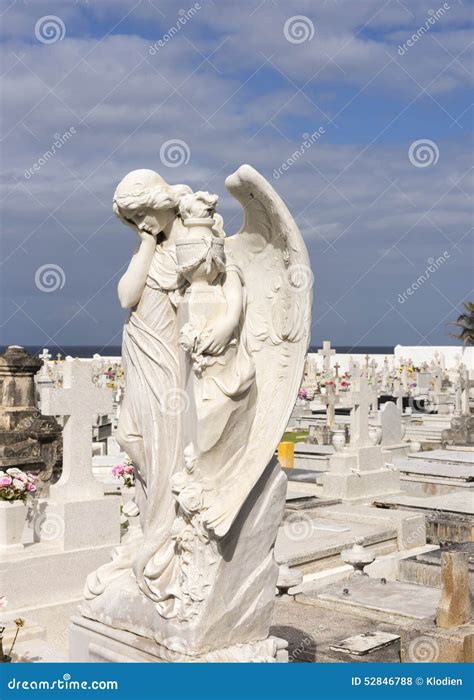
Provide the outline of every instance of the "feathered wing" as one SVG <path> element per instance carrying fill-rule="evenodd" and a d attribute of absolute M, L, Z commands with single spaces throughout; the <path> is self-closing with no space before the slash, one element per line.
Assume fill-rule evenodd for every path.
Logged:
<path fill-rule="evenodd" d="M 255 364 L 256 378 L 256 408 L 244 452 L 239 457 L 238 473 L 232 480 L 237 488 L 229 484 L 214 495 L 205 517 L 206 522 L 219 538 L 226 534 L 244 502 L 272 458 L 290 417 L 301 382 L 309 342 L 311 322 L 312 276 L 306 246 L 295 222 L 283 201 L 263 176 L 249 165 L 243 165 L 226 179 L 227 190 L 243 205 L 245 218 L 241 231 L 227 240 L 228 249 L 244 275 L 247 301 L 244 331 L 247 344 Z"/>

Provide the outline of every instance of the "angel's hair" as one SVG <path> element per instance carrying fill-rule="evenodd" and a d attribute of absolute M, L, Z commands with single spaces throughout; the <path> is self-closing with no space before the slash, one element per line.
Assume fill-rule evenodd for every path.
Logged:
<path fill-rule="evenodd" d="M 124 177 L 115 190 L 113 201 L 113 212 L 122 219 L 128 219 L 127 214 L 132 215 L 136 211 L 143 208 L 149 208 L 157 210 L 177 208 L 182 197 L 191 193 L 191 188 L 182 184 L 170 185 L 155 171 L 144 169 L 131 171 Z"/>
<path fill-rule="evenodd" d="M 179 205 L 179 210 L 180 214 L 183 219 L 192 218 L 208 218 L 214 215 L 218 200 L 218 195 L 210 193 L 206 191 L 200 191 L 193 193 L 184 195 L 181 199 Z"/>

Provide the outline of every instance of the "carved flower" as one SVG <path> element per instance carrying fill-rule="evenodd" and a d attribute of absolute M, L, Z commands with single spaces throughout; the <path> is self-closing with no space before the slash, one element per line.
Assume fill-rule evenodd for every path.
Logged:
<path fill-rule="evenodd" d="M 173 522 L 170 533 L 171 537 L 179 542 L 182 538 L 186 529 L 186 522 L 180 517 L 176 517 Z"/>
<path fill-rule="evenodd" d="M 171 477 L 171 488 L 173 493 L 179 494 L 185 486 L 187 481 L 187 475 L 183 472 L 178 472 Z"/>
<path fill-rule="evenodd" d="M 189 473 L 193 472 L 197 456 L 195 452 L 194 446 L 192 442 L 185 447 L 184 452 L 184 458 L 185 462 L 186 470 Z"/>
<path fill-rule="evenodd" d="M 189 484 L 178 494 L 178 501 L 181 507 L 186 514 L 190 515 L 200 510 L 202 506 L 203 496 L 202 487 L 198 484 Z"/>

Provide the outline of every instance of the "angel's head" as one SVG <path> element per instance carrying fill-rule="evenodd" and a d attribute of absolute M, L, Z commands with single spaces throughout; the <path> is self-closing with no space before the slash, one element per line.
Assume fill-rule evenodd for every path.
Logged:
<path fill-rule="evenodd" d="M 130 171 L 117 186 L 114 196 L 113 203 L 113 212 L 126 223 L 155 236 L 165 230 L 178 214 L 180 202 L 183 197 L 192 193 L 191 188 L 185 185 L 169 185 L 156 171 L 145 169 Z"/>

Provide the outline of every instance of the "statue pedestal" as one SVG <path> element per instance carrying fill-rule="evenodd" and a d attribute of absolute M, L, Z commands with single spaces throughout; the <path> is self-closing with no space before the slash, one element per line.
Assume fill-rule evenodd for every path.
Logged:
<path fill-rule="evenodd" d="M 288 662 L 287 642 L 279 638 L 269 637 L 264 640 L 230 646 L 204 654 L 192 656 L 186 653 L 185 645 L 176 637 L 175 649 L 171 649 L 146 638 L 130 632 L 119 630 L 107 625 L 79 616 L 75 616 L 71 619 L 70 638 L 70 657 L 74 662 L 89 663 L 123 663 L 138 662 L 142 663 L 225 662 Z"/>

